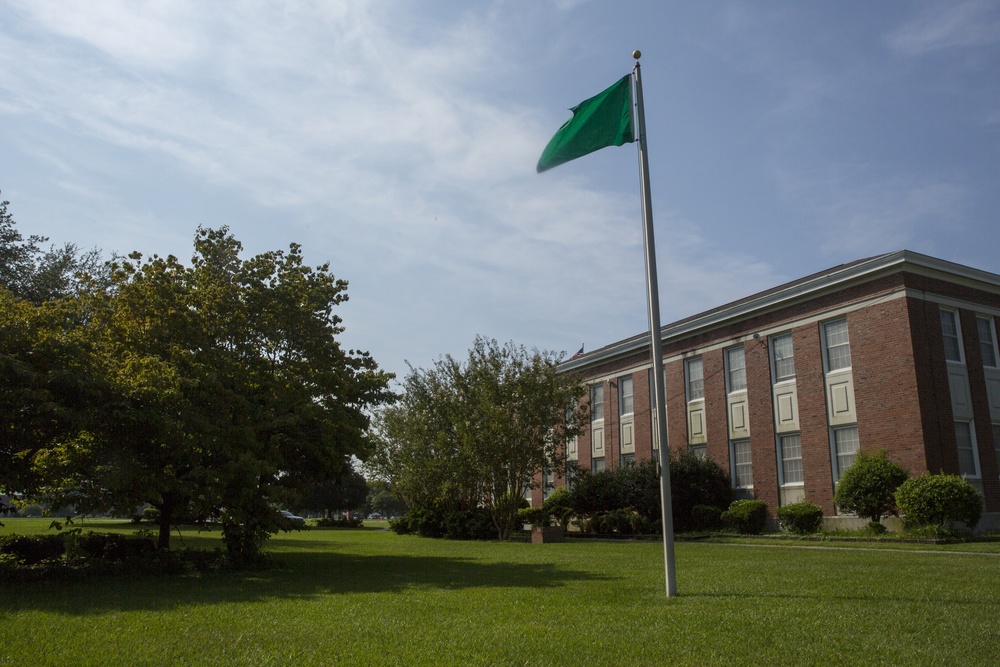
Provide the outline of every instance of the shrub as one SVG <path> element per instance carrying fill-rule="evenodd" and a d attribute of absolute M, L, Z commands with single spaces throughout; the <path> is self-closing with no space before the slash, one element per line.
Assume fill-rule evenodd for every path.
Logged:
<path fill-rule="evenodd" d="M 46 535 L 34 536 L 12 535 L 0 539 L 0 554 L 8 554 L 17 558 L 20 563 L 27 566 L 34 565 L 50 558 L 62 556 L 65 550 L 64 539 L 59 535 Z"/>
<path fill-rule="evenodd" d="M 354 529 L 363 527 L 363 520 L 359 518 L 341 518 L 323 517 L 316 520 L 316 524 L 318 527 L 329 528 L 350 528 Z"/>
<path fill-rule="evenodd" d="M 552 491 L 545 499 L 542 507 L 547 514 L 560 525 L 565 527 L 574 513 L 572 503 L 572 495 L 566 488 L 560 487 Z"/>
<path fill-rule="evenodd" d="M 904 514 L 905 525 L 909 528 L 930 525 L 944 526 L 949 521 L 963 521 L 971 530 L 978 524 L 982 511 L 982 495 L 961 476 L 944 474 L 925 474 L 920 476 L 906 480 L 896 491 L 895 498 L 899 508 Z"/>
<path fill-rule="evenodd" d="M 732 503 L 727 511 L 723 512 L 722 517 L 723 522 L 741 534 L 747 534 L 756 535 L 762 533 L 766 524 L 767 514 L 767 505 L 761 500 L 737 500 Z"/>
<path fill-rule="evenodd" d="M 823 509 L 817 505 L 806 501 L 802 501 L 778 507 L 777 514 L 780 526 L 785 530 L 801 535 L 815 533 L 821 528 L 823 517 Z"/>
<path fill-rule="evenodd" d="M 518 510 L 518 522 L 522 524 L 526 523 L 535 526 L 550 526 L 550 517 L 543 506 L 542 508 L 522 508 Z"/>
<path fill-rule="evenodd" d="M 859 517 L 868 519 L 872 522 L 877 522 L 886 514 L 898 514 L 894 495 L 896 490 L 908 477 L 906 470 L 896 463 L 890 460 L 884 450 L 877 450 L 870 453 L 862 451 L 857 454 L 853 465 L 845 471 L 837 485 L 835 499 L 837 506 L 842 510 L 856 513 Z"/>
<path fill-rule="evenodd" d="M 689 452 L 679 457 L 671 457 L 670 464 L 671 497 L 675 532 L 686 532 L 703 528 L 695 518 L 694 507 L 698 505 L 720 507 L 729 507 L 733 499 L 729 475 L 713 459 L 699 457 Z"/>
<path fill-rule="evenodd" d="M 692 525 L 694 526 L 694 530 L 713 530 L 721 527 L 723 510 L 719 507 L 708 505 L 695 505 L 691 510 Z"/>

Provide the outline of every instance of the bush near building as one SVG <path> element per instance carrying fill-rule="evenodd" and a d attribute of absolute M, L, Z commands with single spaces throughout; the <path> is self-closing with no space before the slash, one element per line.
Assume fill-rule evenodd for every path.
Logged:
<path fill-rule="evenodd" d="M 933 525 L 945 527 L 948 522 L 963 522 L 972 530 L 978 523 L 982 512 L 983 496 L 962 477 L 948 474 L 925 474 L 905 481 L 897 490 L 895 494 L 896 503 L 904 515 L 904 523 L 907 528 L 914 528 Z"/>
<path fill-rule="evenodd" d="M 818 532 L 822 525 L 823 517 L 823 511 L 821 507 L 806 500 L 778 507 L 777 514 L 779 524 L 783 530 L 802 535 Z"/>
<path fill-rule="evenodd" d="M 871 452 L 860 451 L 856 456 L 854 463 L 843 474 L 837 485 L 835 496 L 836 505 L 841 511 L 852 512 L 877 524 L 885 515 L 898 515 L 895 496 L 896 489 L 908 479 L 907 471 L 899 464 L 889 459 L 885 450 L 881 449 Z"/>
<path fill-rule="evenodd" d="M 761 534 L 766 526 L 767 514 L 767 504 L 759 500 L 736 500 L 730 505 L 729 509 L 722 514 L 722 519 L 725 524 L 742 534 L 755 535 Z"/>

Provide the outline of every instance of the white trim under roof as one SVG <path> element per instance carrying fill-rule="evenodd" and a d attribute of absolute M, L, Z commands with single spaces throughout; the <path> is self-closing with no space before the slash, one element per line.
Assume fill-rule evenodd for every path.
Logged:
<path fill-rule="evenodd" d="M 1000 295 L 1000 275 L 906 250 L 900 250 L 830 269 L 812 277 L 792 282 L 691 317 L 661 327 L 661 339 L 664 343 L 692 336 L 704 331 L 787 307 L 884 276 L 904 272 L 940 279 Z M 640 334 L 559 364 L 562 371 L 572 371 L 615 360 L 649 350 L 649 337 L 645 334 Z"/>

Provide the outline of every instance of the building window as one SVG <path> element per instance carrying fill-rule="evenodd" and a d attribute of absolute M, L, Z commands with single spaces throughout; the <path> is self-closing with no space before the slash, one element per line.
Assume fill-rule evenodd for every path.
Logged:
<path fill-rule="evenodd" d="M 706 444 L 700 444 L 698 445 L 689 445 L 688 449 L 689 453 L 693 455 L 701 460 L 707 460 L 708 456 Z"/>
<path fill-rule="evenodd" d="M 596 458 L 592 459 L 592 473 L 596 474 L 597 473 L 603 471 L 605 468 L 605 462 L 603 457 L 601 458 Z"/>
<path fill-rule="evenodd" d="M 688 402 L 704 398 L 704 389 L 703 368 L 701 356 L 686 360 L 687 396 Z"/>
<path fill-rule="evenodd" d="M 945 351 L 945 357 L 947 361 L 959 363 L 963 363 L 961 335 L 956 311 L 941 309 L 940 314 L 941 328 Z"/>
<path fill-rule="evenodd" d="M 977 319 L 977 325 L 982 358 L 984 367 L 996 368 L 999 366 L 998 361 L 999 356 L 997 350 L 994 324 L 992 318 L 979 316 Z"/>
<path fill-rule="evenodd" d="M 543 494 L 543 500 L 548 497 L 555 488 L 555 475 L 553 470 L 545 470 L 543 473 L 543 484 L 542 488 Z"/>
<path fill-rule="evenodd" d="M 594 422 L 604 420 L 603 384 L 599 384 L 591 387 L 591 421 Z"/>
<path fill-rule="evenodd" d="M 824 336 L 826 351 L 827 372 L 831 372 L 852 367 L 847 322 L 845 318 L 824 324 Z"/>
<path fill-rule="evenodd" d="M 839 481 L 845 471 L 853 465 L 856 455 L 859 450 L 859 442 L 857 426 L 833 429 L 834 477 L 834 482 Z"/>
<path fill-rule="evenodd" d="M 778 442 L 782 476 L 781 483 L 786 485 L 803 483 L 803 470 L 800 434 L 780 436 Z"/>
<path fill-rule="evenodd" d="M 770 347 L 772 353 L 774 368 L 774 382 L 776 383 L 795 379 L 795 368 L 792 339 L 792 334 L 785 334 L 771 338 Z"/>
<path fill-rule="evenodd" d="M 748 440 L 731 441 L 731 456 L 733 463 L 733 471 L 732 479 L 734 488 L 753 488 L 752 463 L 750 441 Z"/>
<path fill-rule="evenodd" d="M 728 393 L 746 390 L 746 375 L 744 350 L 742 346 L 731 348 L 726 351 L 726 363 L 727 381 Z"/>
<path fill-rule="evenodd" d="M 979 478 L 980 474 L 975 437 L 974 425 L 970 422 L 964 421 L 955 421 L 955 428 L 959 465 L 959 475 L 971 478 Z"/>
<path fill-rule="evenodd" d="M 621 463 L 622 467 L 634 466 L 636 463 L 636 455 L 633 453 L 629 454 L 623 454 L 621 457 Z"/>
<path fill-rule="evenodd" d="M 996 459 L 1000 465 L 1000 424 L 996 423 L 992 425 L 992 430 L 994 443 L 994 447 L 996 452 Z"/>
<path fill-rule="evenodd" d="M 633 391 L 633 385 L 632 376 L 619 378 L 618 384 L 619 386 L 619 394 L 620 412 L 621 416 L 633 414 L 634 410 Z"/>

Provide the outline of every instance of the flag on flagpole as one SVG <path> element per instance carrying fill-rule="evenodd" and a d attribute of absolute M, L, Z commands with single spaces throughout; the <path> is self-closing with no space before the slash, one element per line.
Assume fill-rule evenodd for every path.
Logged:
<path fill-rule="evenodd" d="M 635 141 L 632 116 L 631 75 L 626 75 L 613 85 L 597 95 L 578 104 L 571 109 L 573 116 L 555 134 L 543 151 L 536 168 L 539 173 L 608 146 L 618 146 Z"/>
<path fill-rule="evenodd" d="M 581 347 L 578 352 L 571 356 L 570 358 L 571 360 L 581 356 L 584 354 L 584 346 L 582 343 Z"/>

